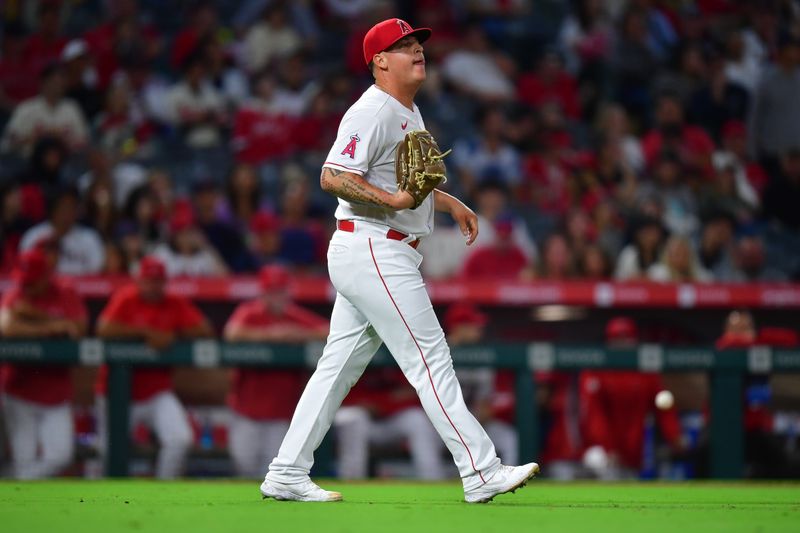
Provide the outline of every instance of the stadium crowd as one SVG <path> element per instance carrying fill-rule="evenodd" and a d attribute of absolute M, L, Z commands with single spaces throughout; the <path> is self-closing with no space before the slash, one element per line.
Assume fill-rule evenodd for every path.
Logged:
<path fill-rule="evenodd" d="M 0 57 L 0 273 L 33 283 L 50 275 L 135 275 L 138 289 L 113 297 L 93 330 L 100 336 L 141 338 L 159 348 L 178 338 L 211 335 L 210 326 L 191 302 L 177 302 L 166 326 L 143 286 L 171 276 L 205 277 L 258 272 L 272 300 L 243 303 L 224 327 L 227 340 L 289 342 L 322 336 L 325 321 L 274 296 L 288 272 L 324 273 L 326 241 L 333 230 L 335 200 L 318 190 L 318 172 L 344 112 L 371 80 L 360 53 L 364 33 L 376 21 L 396 15 L 435 31 L 425 46 L 428 79 L 417 100 L 427 125 L 442 146 L 451 147 L 446 188 L 467 201 L 480 217 L 481 231 L 475 247 L 464 248 L 461 233 L 444 219 L 421 245 L 423 274 L 432 279 L 651 280 L 661 282 L 770 282 L 800 280 L 800 5 L 794 0 L 648 0 L 300 1 L 8 0 L 3 3 Z M 347 454 L 339 466 L 349 478 L 367 475 L 366 447 L 405 436 L 420 477 L 441 477 L 437 443 L 397 375 L 377 373 L 360 384 L 336 421 Z M 237 471 L 248 476 L 261 469 L 271 450 L 253 450 L 253 441 L 273 442 L 284 428 L 304 376 L 237 370 L 230 404 L 235 414 L 229 442 Z M 552 413 L 544 460 L 568 464 L 563 477 L 574 476 L 588 442 L 574 442 L 577 417 L 573 396 L 621 393 L 612 379 L 589 374 L 542 376 Z M 165 477 L 178 475 L 192 437 L 165 375 L 150 375 L 134 386 L 133 418 L 152 427 L 163 447 L 156 472 Z M 482 416 L 505 459 L 516 453 L 510 387 L 503 375 L 463 375 L 471 405 Z M 487 318 L 478 309 L 456 307 L 445 321 L 451 343 L 480 341 Z M 87 330 L 86 320 L 64 321 L 63 310 L 46 308 L 52 321 L 34 334 L 77 337 Z M 637 436 L 631 449 L 615 450 L 612 477 L 640 470 L 642 442 Z M 26 314 L 14 306 L 19 292 L 8 291 L 2 307 L 22 323 L 3 321 L 4 335 L 29 336 Z M 634 417 L 639 425 L 653 414 L 650 396 L 662 383 L 642 383 L 629 394 L 645 399 Z M 583 429 L 586 438 L 613 450 L 615 420 Z M 255 406 L 254 398 L 265 386 L 282 390 L 280 406 Z M 685 449 L 674 419 L 658 421 L 675 451 Z M 71 451 L 60 448 L 43 468 L 48 474 L 59 470 Z M 82 306 L 68 290 L 61 305 L 80 318 Z M 144 310 L 141 324 L 123 324 L 130 304 Z M 635 325 L 615 323 L 612 338 L 636 336 Z M 58 395 L 39 401 L 57 405 L 65 399 Z M 376 403 L 377 391 L 398 392 Z M 102 413 L 102 374 L 97 395 Z M 632 404 L 623 394 L 612 401 Z M 261 422 L 280 418 L 275 428 Z"/>

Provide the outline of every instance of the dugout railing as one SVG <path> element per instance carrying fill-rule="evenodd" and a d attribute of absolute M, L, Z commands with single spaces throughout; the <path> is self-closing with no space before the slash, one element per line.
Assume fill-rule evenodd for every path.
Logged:
<path fill-rule="evenodd" d="M 520 458 L 524 463 L 538 456 L 540 441 L 534 371 L 598 369 L 628 369 L 646 372 L 683 372 L 700 370 L 710 373 L 710 471 L 712 478 L 740 479 L 744 475 L 743 394 L 744 375 L 789 372 L 800 372 L 800 350 L 774 349 L 759 346 L 744 350 L 728 350 L 721 352 L 705 347 L 674 347 L 655 344 L 643 344 L 634 349 L 609 349 L 603 346 L 575 346 L 547 343 L 478 345 L 452 348 L 454 364 L 460 367 L 487 367 L 512 370 L 515 374 L 516 423 L 519 434 Z M 191 366 L 207 368 L 226 366 L 293 367 L 313 368 L 322 352 L 322 344 L 282 345 L 246 343 L 226 343 L 211 339 L 177 343 L 167 350 L 159 352 L 139 343 L 110 341 L 88 338 L 76 342 L 60 340 L 0 340 L 0 361 L 20 363 L 39 363 L 95 366 L 106 364 L 109 370 L 108 407 L 109 435 L 106 474 L 112 477 L 127 477 L 130 452 L 129 427 L 130 381 L 132 367 L 140 365 Z M 371 365 L 388 366 L 395 364 L 387 349 L 381 348 L 372 361 Z M 322 472 L 329 472 L 330 450 L 322 448 L 318 460 Z"/>

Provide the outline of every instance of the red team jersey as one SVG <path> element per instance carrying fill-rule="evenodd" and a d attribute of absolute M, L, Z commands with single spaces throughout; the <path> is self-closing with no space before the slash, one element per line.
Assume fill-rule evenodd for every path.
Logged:
<path fill-rule="evenodd" d="M 241 415 L 256 420 L 290 420 L 304 387 L 307 378 L 306 371 L 290 369 L 243 369 L 235 369 L 228 402 L 232 410 Z M 261 299 L 240 303 L 227 323 L 252 328 L 265 328 L 270 326 L 289 325 L 306 327 L 311 331 L 327 325 L 327 321 L 312 312 L 292 304 L 288 305 L 282 315 L 274 315 L 267 307 Z"/>
<path fill-rule="evenodd" d="M 72 394 L 70 371 L 69 366 L 48 365 L 6 364 L 0 374 L 3 389 L 6 393 L 21 399 L 43 405 L 57 405 L 71 400 Z M 24 301 L 53 318 L 83 319 L 87 317 L 86 307 L 81 299 L 73 289 L 59 283 L 53 283 L 50 289 L 44 295 L 34 298 L 25 296 L 17 285 L 4 293 L 0 305 L 4 309 L 12 309 L 19 301 Z"/>
<path fill-rule="evenodd" d="M 664 387 L 660 375 L 630 371 L 587 371 L 581 374 L 581 402 L 583 409 L 582 416 L 587 446 L 602 445 L 606 450 L 618 452 L 622 464 L 631 468 L 640 469 L 642 461 L 645 419 L 650 413 L 654 413 L 659 430 L 664 440 L 673 445 L 677 444 L 681 436 L 680 424 L 674 409 L 664 410 L 656 410 L 654 404 L 655 397 Z"/>
<path fill-rule="evenodd" d="M 179 334 L 185 330 L 199 325 L 204 319 L 199 310 L 188 300 L 182 297 L 166 294 L 162 300 L 153 302 L 141 299 L 137 285 L 129 285 L 114 293 L 98 319 L 134 327 L 144 327 Z M 172 370 L 168 368 L 152 367 L 154 368 L 141 367 L 133 370 L 132 387 L 132 400 L 137 401 L 144 401 L 164 391 L 172 390 Z M 98 377 L 97 388 L 98 394 L 105 395 L 107 388 L 107 367 L 102 367 Z"/>

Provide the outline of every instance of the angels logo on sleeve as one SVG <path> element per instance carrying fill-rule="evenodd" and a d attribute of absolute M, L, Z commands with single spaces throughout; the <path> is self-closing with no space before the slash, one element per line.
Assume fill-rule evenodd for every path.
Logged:
<path fill-rule="evenodd" d="M 341 155 L 348 155 L 351 159 L 355 159 L 355 153 L 357 146 L 357 144 L 360 140 L 358 134 L 350 135 L 350 141 L 341 153 Z"/>

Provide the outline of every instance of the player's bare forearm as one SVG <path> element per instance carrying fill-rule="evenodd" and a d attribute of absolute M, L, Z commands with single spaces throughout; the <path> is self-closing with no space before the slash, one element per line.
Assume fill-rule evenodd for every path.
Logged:
<path fill-rule="evenodd" d="M 458 225 L 463 235 L 467 238 L 466 244 L 471 245 L 477 237 L 479 231 L 477 215 L 468 207 L 454 196 L 434 188 L 434 208 L 438 211 L 450 213 L 453 218 Z"/>
<path fill-rule="evenodd" d="M 370 204 L 393 210 L 408 209 L 414 205 L 414 200 L 408 193 L 400 192 L 392 194 L 376 187 L 367 182 L 364 178 L 356 174 L 335 169 L 324 167 L 320 177 L 320 185 L 323 190 L 338 197 L 350 202 L 364 204 Z"/>

